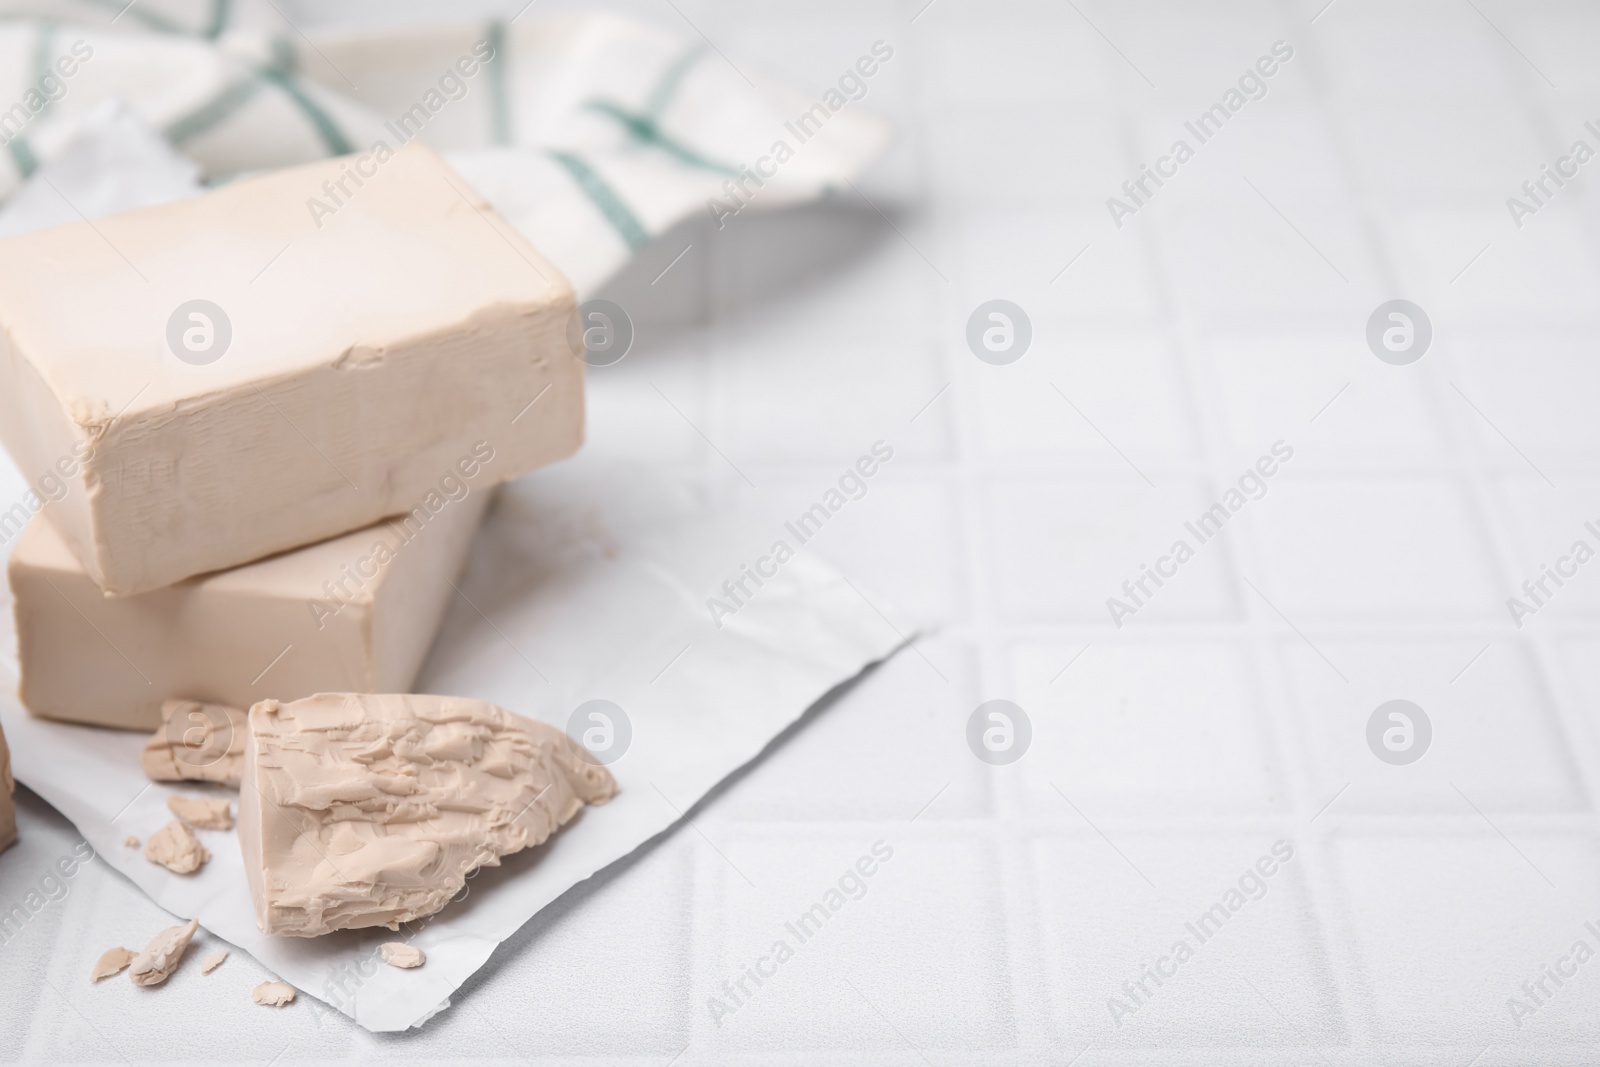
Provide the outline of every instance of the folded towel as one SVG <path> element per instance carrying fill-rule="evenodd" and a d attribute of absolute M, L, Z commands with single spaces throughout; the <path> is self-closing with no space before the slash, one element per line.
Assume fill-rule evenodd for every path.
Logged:
<path fill-rule="evenodd" d="M 418 138 L 440 149 L 480 192 L 566 272 L 581 295 L 592 292 L 643 244 L 700 211 L 721 227 L 741 210 L 803 203 L 853 179 L 888 142 L 888 128 L 852 105 L 893 48 L 864 42 L 862 62 L 819 101 L 762 80 L 709 45 L 609 15 L 522 17 L 488 23 L 351 32 L 300 32 L 267 0 L 0 0 L 0 200 L 94 129 L 97 105 L 116 97 L 198 167 L 207 183 L 336 155 L 375 156 Z M 307 211 L 336 210 L 340 192 L 331 189 Z"/>

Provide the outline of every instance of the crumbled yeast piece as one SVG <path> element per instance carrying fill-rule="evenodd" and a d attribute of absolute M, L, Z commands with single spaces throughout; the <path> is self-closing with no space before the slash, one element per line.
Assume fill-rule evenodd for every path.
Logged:
<path fill-rule="evenodd" d="M 280 981 L 274 981 L 268 980 L 253 988 L 252 998 L 256 1004 L 266 1006 L 281 1007 L 293 1002 L 297 993 L 293 987 Z"/>
<path fill-rule="evenodd" d="M 396 968 L 410 969 L 422 966 L 426 958 L 422 950 L 412 945 L 401 942 L 391 942 L 381 945 L 381 952 L 384 962 Z"/>
<path fill-rule="evenodd" d="M 219 967 L 230 956 L 228 951 L 224 950 L 209 954 L 202 959 L 200 966 L 202 975 L 208 975 Z"/>
<path fill-rule="evenodd" d="M 128 967 L 135 957 L 134 953 L 124 947 L 118 946 L 104 952 L 94 966 L 91 976 L 91 981 L 96 982 L 119 973 L 124 969 Z"/>
<path fill-rule="evenodd" d="M 239 836 L 258 924 L 267 935 L 315 936 L 342 929 L 381 926 L 389 928 L 437 912 L 459 893 L 474 868 L 498 865 L 502 856 L 543 843 L 587 805 L 605 803 L 618 791 L 614 778 L 558 729 L 475 699 L 406 695 L 321 694 L 294 702 L 262 701 L 250 710 L 239 812 Z"/>
<path fill-rule="evenodd" d="M 123 842 L 124 847 L 131 848 L 139 848 L 141 843 L 140 839 L 134 835 L 128 835 Z"/>
<path fill-rule="evenodd" d="M 173 796 L 168 798 L 167 805 L 170 811 L 183 822 L 192 827 L 226 831 L 232 829 L 233 823 L 228 798 L 200 798 L 184 796 Z"/>
<path fill-rule="evenodd" d="M 246 713 L 227 706 L 187 700 L 167 700 L 161 706 L 163 725 L 149 738 L 141 755 L 141 764 L 148 777 L 155 781 L 206 781 L 237 787 L 241 781 Z"/>
<path fill-rule="evenodd" d="M 149 943 L 131 962 L 130 977 L 138 985 L 148 987 L 159 985 L 165 982 L 176 969 L 198 926 L 198 920 L 191 919 L 187 924 L 168 928 L 157 934 Z"/>
<path fill-rule="evenodd" d="M 150 837 L 144 846 L 144 854 L 147 859 L 180 874 L 189 874 L 197 870 L 210 859 L 210 853 L 198 840 L 191 829 L 180 820 L 173 820 Z"/>

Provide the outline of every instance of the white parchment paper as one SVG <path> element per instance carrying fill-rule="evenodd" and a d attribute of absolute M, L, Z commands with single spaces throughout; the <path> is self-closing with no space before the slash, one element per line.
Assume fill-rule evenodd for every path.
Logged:
<path fill-rule="evenodd" d="M 167 797 L 207 787 L 149 784 L 138 765 L 141 735 L 36 720 L 17 704 L 9 677 L 0 710 L 17 777 L 69 818 L 103 857 L 176 917 L 197 917 L 208 930 L 249 953 L 303 992 L 327 1002 L 374 1031 L 402 1030 L 425 1021 L 518 928 L 552 900 L 678 822 L 707 791 L 753 757 L 819 698 L 901 644 L 902 621 L 891 623 L 830 567 L 802 550 L 734 614 L 714 626 L 705 599 L 774 540 L 767 523 L 715 510 L 698 489 L 663 481 L 658 470 L 578 459 L 505 487 L 489 516 L 417 690 L 479 697 L 565 728 L 574 709 L 590 700 L 609 700 L 622 709 L 633 736 L 612 768 L 622 791 L 608 806 L 589 809 L 552 840 L 470 880 L 466 895 L 437 916 L 405 927 L 400 936 L 425 950 L 427 964 L 406 972 L 381 964 L 376 947 L 397 936 L 385 930 L 344 932 L 316 939 L 266 937 L 256 928 L 235 833 L 199 830 L 213 858 L 195 875 L 174 875 L 121 843 L 128 834 L 144 839 L 170 820 Z"/>

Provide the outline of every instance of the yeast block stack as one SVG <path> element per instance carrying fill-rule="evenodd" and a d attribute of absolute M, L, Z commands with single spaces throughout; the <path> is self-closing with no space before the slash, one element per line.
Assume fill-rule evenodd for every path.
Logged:
<path fill-rule="evenodd" d="M 437 630 L 496 485 L 575 452 L 583 436 L 583 361 L 567 346 L 575 299 L 567 281 L 430 149 L 416 143 L 396 151 L 332 160 L 235 182 L 198 198 L 49 229 L 0 242 L 0 438 L 42 501 L 10 559 L 25 706 L 43 718 L 148 731 L 162 726 L 162 704 L 176 700 L 246 709 L 262 699 L 296 700 L 321 691 L 402 693 L 410 688 Z"/>

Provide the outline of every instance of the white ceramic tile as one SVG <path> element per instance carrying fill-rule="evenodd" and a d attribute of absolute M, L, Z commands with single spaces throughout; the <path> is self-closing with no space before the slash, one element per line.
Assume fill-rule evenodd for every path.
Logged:
<path fill-rule="evenodd" d="M 932 460 L 949 455 L 948 411 L 937 405 L 915 418 L 949 381 L 930 347 L 917 340 L 878 343 L 851 335 L 842 337 L 823 324 L 793 314 L 780 321 L 769 320 L 718 344 L 726 371 L 720 423 L 726 427 L 725 443 L 718 443 L 734 465 L 747 461 L 788 462 L 825 460 L 847 464 L 854 461 L 876 441 L 884 440 L 906 459 Z"/>
<path fill-rule="evenodd" d="M 1508 1000 L 1527 997 L 1520 987 L 1568 954 L 1578 940 L 1586 941 L 1591 952 L 1600 951 L 1600 939 L 1584 925 L 1596 917 L 1579 902 L 1593 898 L 1600 876 L 1591 842 L 1546 838 L 1522 842 L 1560 889 L 1555 890 L 1490 828 L 1462 834 L 1412 834 L 1339 840 L 1336 855 L 1346 920 L 1370 997 L 1365 999 L 1380 1042 L 1403 1044 L 1467 1044 L 1530 1049 L 1563 1040 L 1591 1044 L 1600 1037 L 1595 1021 L 1600 989 L 1583 971 L 1559 989 L 1546 982 L 1553 995 L 1532 1015 L 1512 1014 Z"/>
<path fill-rule="evenodd" d="M 1387 103 L 1397 100 L 1432 100 L 1443 108 L 1459 97 L 1480 95 L 1506 99 L 1514 93 L 1518 82 L 1505 62 L 1506 49 L 1493 28 L 1469 7 L 1437 2 L 1398 5 L 1377 0 L 1353 0 L 1329 9 L 1315 24 L 1329 80 L 1336 91 L 1346 99 Z"/>
<path fill-rule="evenodd" d="M 1323 122 L 1313 118 L 1289 86 L 1294 82 L 1287 66 L 1266 83 L 1266 95 L 1249 102 L 1213 134 L 1208 125 L 1204 142 L 1196 132 L 1203 108 L 1174 114 L 1158 110 L 1139 116 L 1141 160 L 1153 165 L 1162 156 L 1178 152 L 1175 142 L 1182 140 L 1196 155 L 1180 165 L 1161 195 L 1172 193 L 1175 200 L 1190 191 L 1211 192 L 1226 187 L 1231 193 L 1243 174 L 1263 188 L 1273 188 L 1305 197 L 1309 203 L 1346 203 L 1352 194 L 1338 148 Z M 1172 170 L 1176 162 L 1163 164 L 1163 169 Z"/>
<path fill-rule="evenodd" d="M 795 529 L 806 535 L 805 544 L 859 584 L 918 618 L 950 624 L 965 618 L 970 611 L 964 561 L 968 543 L 962 528 L 962 506 L 953 482 L 913 469 L 897 469 L 893 459 L 865 479 L 856 468 L 818 468 L 807 478 L 791 472 L 754 468 L 763 489 L 744 495 L 772 519 L 774 535 L 798 543 Z M 811 526 L 788 528 L 829 490 L 841 487 L 848 503 L 828 525 L 814 530 Z"/>
<path fill-rule="evenodd" d="M 1296 448 L 1293 468 L 1302 470 L 1356 463 L 1387 469 L 1419 462 L 1437 462 L 1449 452 L 1427 384 L 1411 369 L 1386 365 L 1370 355 L 1361 336 L 1366 323 L 1352 321 L 1344 338 L 1310 333 L 1215 337 L 1206 345 L 1207 367 L 1223 401 L 1223 415 L 1230 441 L 1241 450 L 1261 452 L 1280 439 Z"/>
<path fill-rule="evenodd" d="M 1531 475 L 1503 480 L 1498 486 L 1506 505 L 1507 520 L 1513 531 L 1516 568 L 1506 597 L 1506 617 L 1516 628 L 1544 634 L 1563 621 L 1593 622 L 1600 617 L 1600 567 L 1589 567 L 1600 555 L 1600 480 L 1562 477 L 1562 489 L 1552 489 L 1549 484 Z"/>
<path fill-rule="evenodd" d="M 1260 554 L 1250 563 L 1258 576 L 1253 578 L 1274 609 L 1302 628 L 1318 622 L 1426 619 L 1453 622 L 1499 620 L 1504 600 L 1478 515 L 1461 486 L 1446 479 L 1375 478 L 1360 480 L 1296 476 L 1292 470 L 1283 470 L 1265 499 L 1240 515 L 1256 534 Z"/>
<path fill-rule="evenodd" d="M 1256 835 L 1122 836 L 1114 843 L 1131 857 L 1124 860 L 1106 841 L 1094 836 L 1040 840 L 1033 848 L 1057 1030 L 1067 1048 L 1193 1049 L 1343 1043 L 1346 1037 L 1331 979 L 1318 957 L 1305 880 L 1303 852 L 1289 839 L 1263 832 Z M 1273 859 L 1274 844 L 1288 860 Z"/>
<path fill-rule="evenodd" d="M 1382 193 L 1421 196 L 1443 192 L 1470 192 L 1481 196 L 1485 206 L 1499 206 L 1537 166 L 1543 155 L 1542 146 L 1514 100 L 1486 94 L 1464 98 L 1448 107 L 1396 106 L 1387 101 L 1368 99 L 1341 105 L 1340 115 L 1359 174 L 1370 187 Z"/>
<path fill-rule="evenodd" d="M 1124 584 L 1139 581 L 1145 565 L 1159 566 L 1177 540 L 1189 538 L 1183 525 L 1211 505 L 1204 486 L 1190 482 L 1149 486 L 1131 469 L 1124 476 L 1105 480 L 1000 481 L 993 485 L 982 504 L 987 535 L 985 548 L 994 568 L 997 604 L 1014 621 L 1073 621 L 1118 629 L 1109 600 L 1115 598 L 1136 608 L 1133 618 L 1116 611 L 1126 628 L 1178 620 L 1220 621 L 1236 617 L 1237 607 L 1223 536 L 1193 547 L 1194 553 L 1160 589 L 1146 579 L 1147 598 L 1126 592 Z"/>
<path fill-rule="evenodd" d="M 1216 194 L 1179 203 L 1154 201 L 1128 224 L 1143 222 L 1147 213 L 1174 273 L 1174 292 L 1185 314 L 1197 322 L 1244 320 L 1288 324 L 1306 316 L 1325 317 L 1364 311 L 1371 301 L 1362 295 L 1372 274 L 1370 255 L 1347 202 L 1315 198 L 1293 188 L 1240 175 L 1218 187 Z M 1196 158 L 1195 166 L 1206 167 L 1209 161 Z"/>
<path fill-rule="evenodd" d="M 956 278 L 965 301 L 947 310 L 948 336 L 961 344 L 967 317 L 979 302 L 1002 297 L 1022 306 L 1034 321 L 1040 343 L 1047 342 L 1052 319 L 1059 321 L 1063 328 L 1108 320 L 1146 330 L 1159 309 L 1159 295 L 1151 274 L 1146 243 L 1129 227 L 1117 230 L 1103 201 L 1114 189 L 1089 202 L 1077 201 L 1054 210 L 1019 212 L 965 206 L 952 220 L 953 246 L 960 252 Z"/>
<path fill-rule="evenodd" d="M 824 833 L 776 828 L 728 844 L 728 857 L 761 888 L 725 913 L 714 965 L 727 981 L 770 955 L 775 973 L 723 1022 L 716 1035 L 724 1048 L 744 1056 L 784 1050 L 822 1054 L 848 1049 L 884 1055 L 915 1049 L 929 1056 L 970 1057 L 1006 1048 L 1014 1039 L 1004 956 L 995 950 L 1001 942 L 996 872 L 990 848 L 979 842 L 957 838 L 929 841 L 891 827 L 853 831 L 842 827 Z M 800 920 L 812 907 L 837 905 L 828 918 L 801 925 Z M 773 945 L 785 940 L 794 955 L 778 965 Z M 855 865 L 864 859 L 876 872 L 865 877 Z M 908 984 L 919 990 L 915 998 L 904 995 Z M 721 985 L 713 973 L 707 991 Z"/>
<path fill-rule="evenodd" d="M 1314 649 L 1299 640 L 1281 646 L 1318 803 L 1332 802 L 1323 818 L 1366 813 L 1397 819 L 1432 813 L 1475 819 L 1479 814 L 1587 811 L 1591 807 L 1547 687 L 1527 646 L 1499 637 L 1423 640 L 1394 636 L 1387 640 L 1347 641 L 1319 638 Z M 1405 724 L 1386 712 L 1379 716 L 1396 747 L 1420 746 L 1421 756 L 1407 765 L 1390 765 L 1374 753 L 1368 725 L 1382 706 L 1399 699 L 1420 707 L 1430 731 L 1415 726 L 1408 739 Z"/>
<path fill-rule="evenodd" d="M 1127 84 L 1154 97 L 1202 100 L 1216 99 L 1287 31 L 1274 4 L 1254 0 L 1226 2 L 1201 8 L 1181 2 L 1157 2 L 1134 7 L 1101 1 L 1080 6 L 1083 13 L 1103 35 L 1109 63 L 1121 64 Z M 1196 41 L 1206 41 L 1206 48 L 1192 47 Z"/>
<path fill-rule="evenodd" d="M 951 213 L 952 247 L 960 254 L 956 272 L 974 302 L 1004 296 L 1028 309 L 1038 302 L 1066 298 L 1069 289 L 1061 285 L 1061 272 L 1084 247 L 1108 236 L 1107 213 L 1062 207 L 1032 211 L 1006 210 L 1004 205 L 976 205 Z M 1135 266 L 1124 271 L 1130 281 L 1141 273 Z M 1142 287 L 1133 286 L 1134 293 L 1146 293 Z"/>
<path fill-rule="evenodd" d="M 1078 649 L 1024 643 L 1011 652 L 1017 701 L 1031 719 L 1032 745 L 1017 766 L 1031 812 L 1063 824 L 1082 826 L 1082 818 L 1123 815 L 1169 818 L 1206 814 L 1263 815 L 1284 807 L 1278 766 L 1248 652 L 1225 644 L 1198 642 L 1106 642 Z"/>
<path fill-rule="evenodd" d="M 1558 488 L 1573 481 L 1562 469 L 1594 469 L 1593 455 L 1600 444 L 1600 427 L 1593 415 L 1600 398 L 1600 367 L 1593 358 L 1592 347 L 1578 336 L 1533 332 L 1477 334 L 1454 344 L 1449 364 L 1453 389 L 1446 399 L 1458 402 L 1457 414 L 1496 469 L 1517 475 L 1538 477 L 1540 469 Z"/>
<path fill-rule="evenodd" d="M 1435 322 L 1441 353 L 1459 349 L 1487 324 L 1521 333 L 1535 333 L 1549 324 L 1587 323 L 1595 318 L 1591 295 L 1600 281 L 1595 252 L 1572 222 L 1573 201 L 1557 199 L 1518 228 L 1503 204 L 1526 178 L 1538 173 L 1532 164 L 1495 194 L 1474 197 L 1448 210 L 1419 206 L 1395 215 L 1388 229 L 1407 291 L 1398 295 L 1421 304 Z"/>
<path fill-rule="evenodd" d="M 1027 105 L 1039 101 L 1077 100 L 1086 104 L 1104 96 L 1104 45 L 1087 24 L 1050 21 L 1041 25 L 1038 20 L 989 16 L 980 20 L 929 20 L 926 60 L 930 77 L 940 98 L 953 103 L 1003 106 Z"/>
<path fill-rule="evenodd" d="M 1576 682 L 1579 705 L 1592 728 L 1600 725 L 1600 639 L 1587 637 L 1570 639 L 1561 643 L 1560 656 L 1567 671 Z"/>
<path fill-rule="evenodd" d="M 1103 108 L 1084 102 L 1062 104 L 1035 102 L 1009 108 L 945 107 L 925 127 L 936 188 L 942 198 L 961 204 L 1049 207 L 1071 197 L 1102 198 L 1126 177 L 1123 140 L 1114 117 Z"/>
<path fill-rule="evenodd" d="M 1600 87 L 1600 73 L 1586 58 L 1582 44 L 1600 30 L 1600 12 L 1579 4 L 1553 4 L 1527 10 L 1518 27 L 1522 46 L 1556 84 L 1569 92 L 1589 94 Z"/>
<path fill-rule="evenodd" d="M 1025 462 L 1070 458 L 1076 464 L 1088 462 L 1098 471 L 1135 474 L 1129 465 L 1183 466 L 1197 447 L 1193 419 L 1186 400 L 1190 387 L 1163 340 L 1119 331 L 1064 328 L 1055 316 L 1035 318 L 1035 348 L 1015 364 L 1000 367 L 976 366 L 968 379 L 984 451 L 997 462 Z"/>

